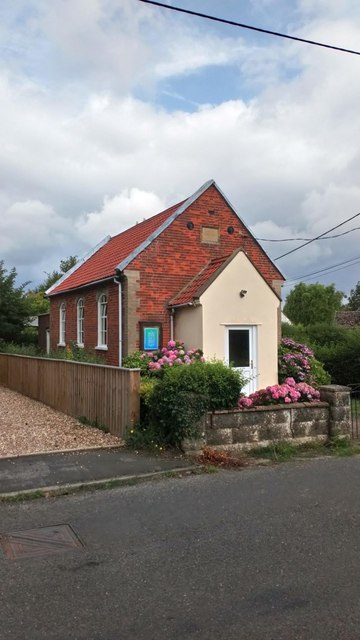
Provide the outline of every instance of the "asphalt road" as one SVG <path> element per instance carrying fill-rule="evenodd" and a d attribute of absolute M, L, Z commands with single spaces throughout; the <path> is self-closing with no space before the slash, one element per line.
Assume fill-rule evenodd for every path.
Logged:
<path fill-rule="evenodd" d="M 12 560 L 0 556 L 0 640 L 193 640 L 323 640 L 360 639 L 360 458 L 326 459 L 180 479 L 168 479 L 110 491 L 0 506 L 0 530 L 6 532 L 69 523 L 84 542 L 85 548 L 38 557 Z"/>

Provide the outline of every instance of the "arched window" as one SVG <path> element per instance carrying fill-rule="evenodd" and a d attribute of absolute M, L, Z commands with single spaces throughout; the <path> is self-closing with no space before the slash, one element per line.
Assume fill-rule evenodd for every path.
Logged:
<path fill-rule="evenodd" d="M 84 302 L 83 298 L 80 298 L 77 303 L 77 345 L 80 346 L 84 346 Z"/>
<path fill-rule="evenodd" d="M 66 321 L 66 306 L 64 302 L 60 304 L 59 313 L 59 345 L 64 346 L 65 346 L 66 342 L 65 343 L 66 337 L 66 331 L 65 327 Z"/>
<path fill-rule="evenodd" d="M 107 312 L 107 298 L 106 294 L 103 294 L 99 297 L 98 302 L 98 347 L 107 347 L 107 325 L 108 321 Z"/>

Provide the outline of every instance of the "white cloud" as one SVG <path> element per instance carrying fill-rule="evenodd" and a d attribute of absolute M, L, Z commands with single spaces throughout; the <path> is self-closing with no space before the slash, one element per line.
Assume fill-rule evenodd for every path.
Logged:
<path fill-rule="evenodd" d="M 359 110 L 360 94 L 358 58 L 321 50 L 308 46 L 264 40 L 264 46 L 247 39 L 225 36 L 223 31 L 205 30 L 130 0 L 57 0 L 16 3 L 16 9 L 1 10 L 0 31 L 7 48 L 0 71 L 0 207 L 1 255 L 12 264 L 40 265 L 52 255 L 55 263 L 70 252 L 80 254 L 85 248 L 189 195 L 209 178 L 214 177 L 247 222 L 259 236 L 315 235 L 359 210 Z M 153 100 L 160 80 L 195 73 L 200 84 L 205 81 L 201 71 L 215 65 L 224 69 L 231 63 L 245 82 L 255 81 L 264 89 L 251 99 L 238 96 L 218 104 L 202 104 L 194 111 L 181 110 L 170 113 Z M 350 1 L 342 3 L 343 11 L 337 11 L 333 2 L 328 13 L 320 0 L 298 2 L 299 35 L 356 48 L 360 38 L 360 17 Z M 315 243 L 278 264 L 291 276 L 330 259 L 333 263 L 356 250 L 356 232 L 334 243 Z M 134 97 L 133 87 L 149 88 L 148 100 Z M 274 257 L 280 253 L 274 245 L 265 245 Z M 183 96 L 194 108 L 191 93 Z"/>
<path fill-rule="evenodd" d="M 111 198 L 105 196 L 102 209 L 84 214 L 76 223 L 76 228 L 80 237 L 88 243 L 94 245 L 107 235 L 115 235 L 127 228 L 161 211 L 166 208 L 164 204 L 156 194 L 135 188 L 131 189 L 125 189 L 120 193 Z"/>
<path fill-rule="evenodd" d="M 21 202 L 16 202 L 3 211 L 0 221 L 0 255 L 18 264 L 34 263 L 39 260 L 39 255 L 51 255 L 60 248 L 65 249 L 68 232 L 66 222 L 61 216 L 57 214 L 51 205 L 33 200 L 29 200 Z"/>

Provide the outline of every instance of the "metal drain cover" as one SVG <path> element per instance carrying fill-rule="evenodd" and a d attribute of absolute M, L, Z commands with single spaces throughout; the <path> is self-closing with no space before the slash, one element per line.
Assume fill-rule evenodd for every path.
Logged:
<path fill-rule="evenodd" d="M 19 559 L 26 558 L 41 557 L 68 550 L 72 550 L 80 548 L 84 546 L 69 524 L 65 524 L 59 525 L 12 532 L 0 534 L 0 546 L 6 558 L 11 559 Z"/>

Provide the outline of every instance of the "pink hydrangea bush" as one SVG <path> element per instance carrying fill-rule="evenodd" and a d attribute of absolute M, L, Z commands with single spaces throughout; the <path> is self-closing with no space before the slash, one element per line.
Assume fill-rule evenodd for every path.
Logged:
<path fill-rule="evenodd" d="M 303 344 L 298 343 L 289 338 L 282 338 L 279 350 L 279 381 L 284 382 L 286 378 L 290 377 L 294 378 L 296 382 L 306 382 L 313 385 L 314 381 L 311 372 L 311 363 L 314 358 L 314 353 L 310 348 Z"/>
<path fill-rule="evenodd" d="M 285 404 L 300 402 L 318 402 L 320 398 L 320 393 L 316 389 L 304 382 L 297 383 L 291 376 L 285 380 L 283 384 L 270 386 L 255 392 L 247 397 L 240 398 L 238 404 L 240 409 L 244 409 L 262 405 Z"/>
<path fill-rule="evenodd" d="M 159 350 L 152 352 L 146 352 L 142 354 L 141 358 L 148 360 L 148 369 L 150 373 L 157 373 L 165 367 L 170 367 L 178 365 L 189 365 L 196 361 L 204 362 L 203 352 L 199 349 L 195 349 L 185 350 L 183 341 L 178 341 L 170 340 L 166 346 Z"/>

